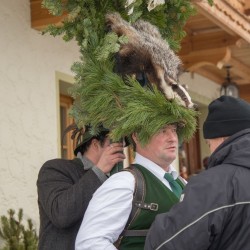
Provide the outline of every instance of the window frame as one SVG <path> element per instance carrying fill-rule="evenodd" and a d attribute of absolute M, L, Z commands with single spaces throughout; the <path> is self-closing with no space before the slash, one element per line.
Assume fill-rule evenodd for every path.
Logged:
<path fill-rule="evenodd" d="M 74 146 L 75 146 L 73 141 L 71 138 L 71 133 L 69 132 L 65 134 L 63 139 L 63 137 L 64 131 L 62 131 L 63 129 L 61 128 L 66 128 L 71 124 L 73 123 L 73 118 L 68 115 L 70 110 L 73 103 L 73 98 L 70 98 L 72 97 L 61 94 L 60 95 L 60 118 L 61 138 L 61 157 L 64 159 L 72 159 L 75 157 L 74 154 Z M 65 109 L 65 121 L 62 121 L 61 108 Z M 66 154 L 64 156 L 63 150 L 67 151 L 66 152 Z M 66 143 L 64 145 L 64 138 Z M 65 124 L 62 123 L 65 122 Z"/>

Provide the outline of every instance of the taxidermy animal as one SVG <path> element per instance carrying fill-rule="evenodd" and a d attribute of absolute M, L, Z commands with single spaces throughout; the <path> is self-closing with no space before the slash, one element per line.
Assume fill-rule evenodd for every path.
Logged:
<path fill-rule="evenodd" d="M 128 39 L 128 43 L 122 44 L 116 58 L 117 66 L 116 72 L 124 76 L 128 75 L 132 76 L 136 76 L 145 74 L 150 84 L 155 84 L 159 90 L 163 93 L 168 100 L 177 100 L 182 105 L 188 108 L 194 108 L 194 106 L 189 95 L 183 86 L 178 83 L 178 76 L 180 71 L 181 61 L 169 47 L 168 43 L 162 38 L 158 29 L 147 21 L 139 20 L 132 25 L 122 19 L 118 13 L 111 13 L 106 15 L 106 24 L 109 30 L 115 32 L 118 36 L 125 35 Z"/>

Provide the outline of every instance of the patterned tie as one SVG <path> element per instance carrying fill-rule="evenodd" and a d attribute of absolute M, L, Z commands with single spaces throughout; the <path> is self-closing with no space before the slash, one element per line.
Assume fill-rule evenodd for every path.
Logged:
<path fill-rule="evenodd" d="M 177 182 L 178 181 L 174 180 L 172 175 L 168 173 L 165 173 L 164 177 L 169 183 L 171 187 L 173 192 L 177 197 L 178 198 L 180 198 L 182 192 L 182 188 L 181 187 Z"/>

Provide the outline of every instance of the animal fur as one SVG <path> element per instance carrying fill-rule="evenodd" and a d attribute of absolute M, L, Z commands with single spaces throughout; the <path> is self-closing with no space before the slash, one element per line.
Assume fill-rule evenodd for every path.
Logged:
<path fill-rule="evenodd" d="M 124 35 L 128 38 L 129 42 L 121 46 L 118 54 L 117 65 L 117 72 L 124 76 L 127 75 L 135 75 L 144 72 L 150 84 L 155 84 L 160 91 L 162 91 L 166 98 L 169 100 L 175 99 L 182 105 L 189 108 L 193 108 L 194 106 L 188 93 L 178 82 L 178 76 L 181 66 L 181 61 L 169 47 L 168 43 L 162 39 L 160 32 L 157 28 L 148 22 L 139 20 L 132 25 L 122 19 L 118 13 L 106 14 L 106 23 L 108 28 L 119 36 Z"/>

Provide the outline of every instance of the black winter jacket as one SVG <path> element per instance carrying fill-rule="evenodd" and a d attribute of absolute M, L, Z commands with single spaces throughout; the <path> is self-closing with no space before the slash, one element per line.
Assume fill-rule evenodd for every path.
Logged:
<path fill-rule="evenodd" d="M 184 199 L 173 207 L 168 213 L 162 214 L 157 216 L 155 221 L 152 225 L 147 237 L 145 249 L 178 250 L 250 250 L 250 128 L 237 133 L 230 137 L 214 151 L 210 158 L 209 163 L 208 170 L 204 171 L 198 175 L 191 178 L 184 190 Z"/>
<path fill-rule="evenodd" d="M 55 159 L 46 162 L 40 170 L 37 183 L 38 191 L 38 201 L 40 217 L 39 250 L 75 250 L 75 239 L 83 217 L 89 202 L 93 194 L 102 183 L 92 169 L 86 170 L 85 171 L 81 160 L 77 159 L 71 160 Z"/>

